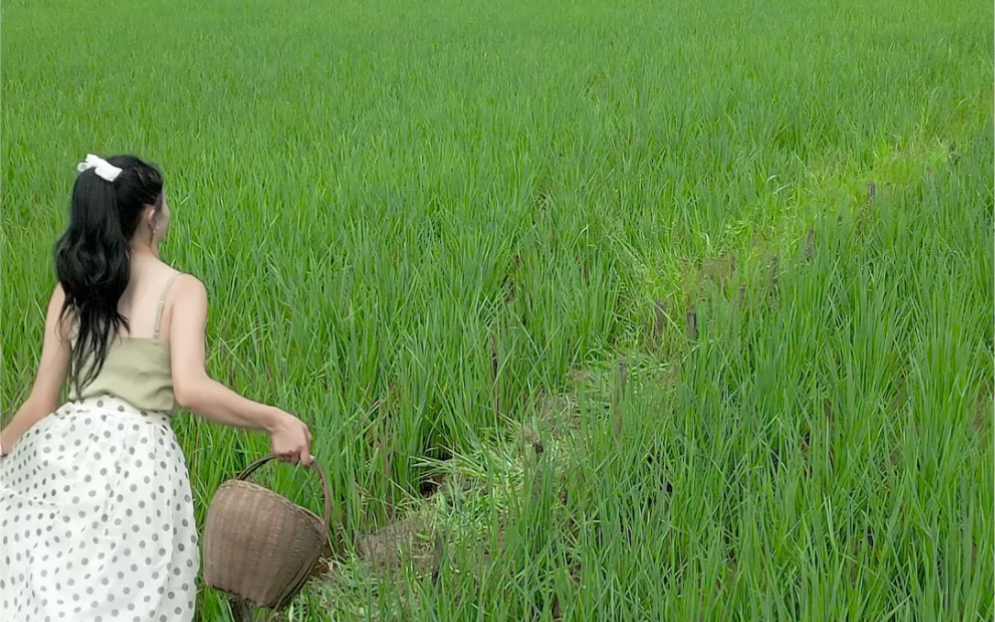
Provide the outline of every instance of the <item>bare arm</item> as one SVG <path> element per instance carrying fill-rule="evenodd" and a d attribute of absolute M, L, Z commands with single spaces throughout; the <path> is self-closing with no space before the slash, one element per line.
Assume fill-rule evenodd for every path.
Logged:
<path fill-rule="evenodd" d="M 311 460 L 309 451 L 311 436 L 306 426 L 299 419 L 277 408 L 247 399 L 210 378 L 206 370 L 205 337 L 207 314 L 207 293 L 203 284 L 193 277 L 183 276 L 175 284 L 175 297 L 170 324 L 171 369 L 176 399 L 181 407 L 205 418 L 224 425 L 265 431 L 271 436 L 274 453 L 282 458 L 307 465 Z"/>
<path fill-rule="evenodd" d="M 35 379 L 28 397 L 19 409 L 8 426 L 0 434 L 0 447 L 5 455 L 23 434 L 43 418 L 58 409 L 61 392 L 66 382 L 71 354 L 71 346 L 65 336 L 65 331 L 61 330 L 61 312 L 65 297 L 62 287 L 58 285 L 51 297 L 48 306 L 41 357 Z"/>

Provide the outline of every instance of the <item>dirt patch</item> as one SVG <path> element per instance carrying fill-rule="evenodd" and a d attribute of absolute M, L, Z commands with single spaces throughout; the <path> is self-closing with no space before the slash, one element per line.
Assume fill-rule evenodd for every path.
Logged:
<path fill-rule="evenodd" d="M 554 395 L 540 393 L 538 397 L 538 407 L 539 419 L 538 424 L 543 428 L 538 434 L 547 433 L 554 438 L 560 438 L 568 435 L 580 429 L 580 421 L 579 410 L 576 400 L 573 396 L 564 394 Z"/>
<path fill-rule="evenodd" d="M 442 485 L 444 480 L 442 476 L 437 474 L 432 474 L 420 481 L 418 485 L 418 494 L 423 498 L 429 498 L 436 494 Z"/>
<path fill-rule="evenodd" d="M 371 534 L 360 535 L 357 540 L 357 553 L 360 558 L 379 572 L 393 572 L 399 570 L 406 560 L 410 560 L 420 571 L 431 572 L 434 567 L 434 560 L 436 556 L 436 546 L 430 529 L 422 521 L 415 519 L 408 519 L 395 522 Z"/>

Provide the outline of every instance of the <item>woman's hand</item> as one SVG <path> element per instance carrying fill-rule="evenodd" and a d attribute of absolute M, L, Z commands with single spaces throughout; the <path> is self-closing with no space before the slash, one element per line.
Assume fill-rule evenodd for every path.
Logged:
<path fill-rule="evenodd" d="M 310 451 L 312 436 L 306 424 L 296 417 L 283 411 L 278 411 L 269 432 L 271 438 L 272 452 L 278 459 L 307 467 L 313 460 Z"/>

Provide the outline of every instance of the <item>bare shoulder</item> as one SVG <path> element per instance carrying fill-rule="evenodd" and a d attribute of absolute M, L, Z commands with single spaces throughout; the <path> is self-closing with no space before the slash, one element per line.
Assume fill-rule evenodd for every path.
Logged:
<path fill-rule="evenodd" d="M 202 281 L 197 277 L 188 273 L 181 273 L 176 279 L 174 286 L 180 298 L 198 298 L 202 297 L 206 298 L 207 294 L 206 288 Z"/>
<path fill-rule="evenodd" d="M 58 310 L 61 312 L 62 307 L 65 303 L 66 295 L 61 283 L 57 282 L 53 292 L 50 298 L 49 304 L 50 308 Z"/>
<path fill-rule="evenodd" d="M 73 323 L 72 318 L 64 314 L 66 299 L 66 295 L 61 283 L 57 283 L 49 300 L 46 319 L 46 323 L 54 329 L 60 338 L 71 338 Z"/>
<path fill-rule="evenodd" d="M 192 313 L 196 318 L 207 313 L 208 299 L 206 287 L 200 279 L 193 275 L 182 273 L 175 280 L 171 294 L 172 302 L 171 306 L 174 314 L 189 317 Z"/>

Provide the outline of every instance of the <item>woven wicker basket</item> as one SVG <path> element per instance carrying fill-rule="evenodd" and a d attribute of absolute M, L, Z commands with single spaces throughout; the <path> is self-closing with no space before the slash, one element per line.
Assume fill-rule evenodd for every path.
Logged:
<path fill-rule="evenodd" d="M 277 610 L 284 608 L 301 589 L 316 566 L 328 540 L 331 499 L 327 476 L 317 463 L 312 464 L 321 477 L 324 496 L 324 518 L 319 517 L 267 488 L 245 480 L 260 467 L 275 458 L 268 456 L 252 464 L 236 478 L 221 484 L 209 507 L 203 537 L 203 577 L 206 585 L 256 606 Z"/>

